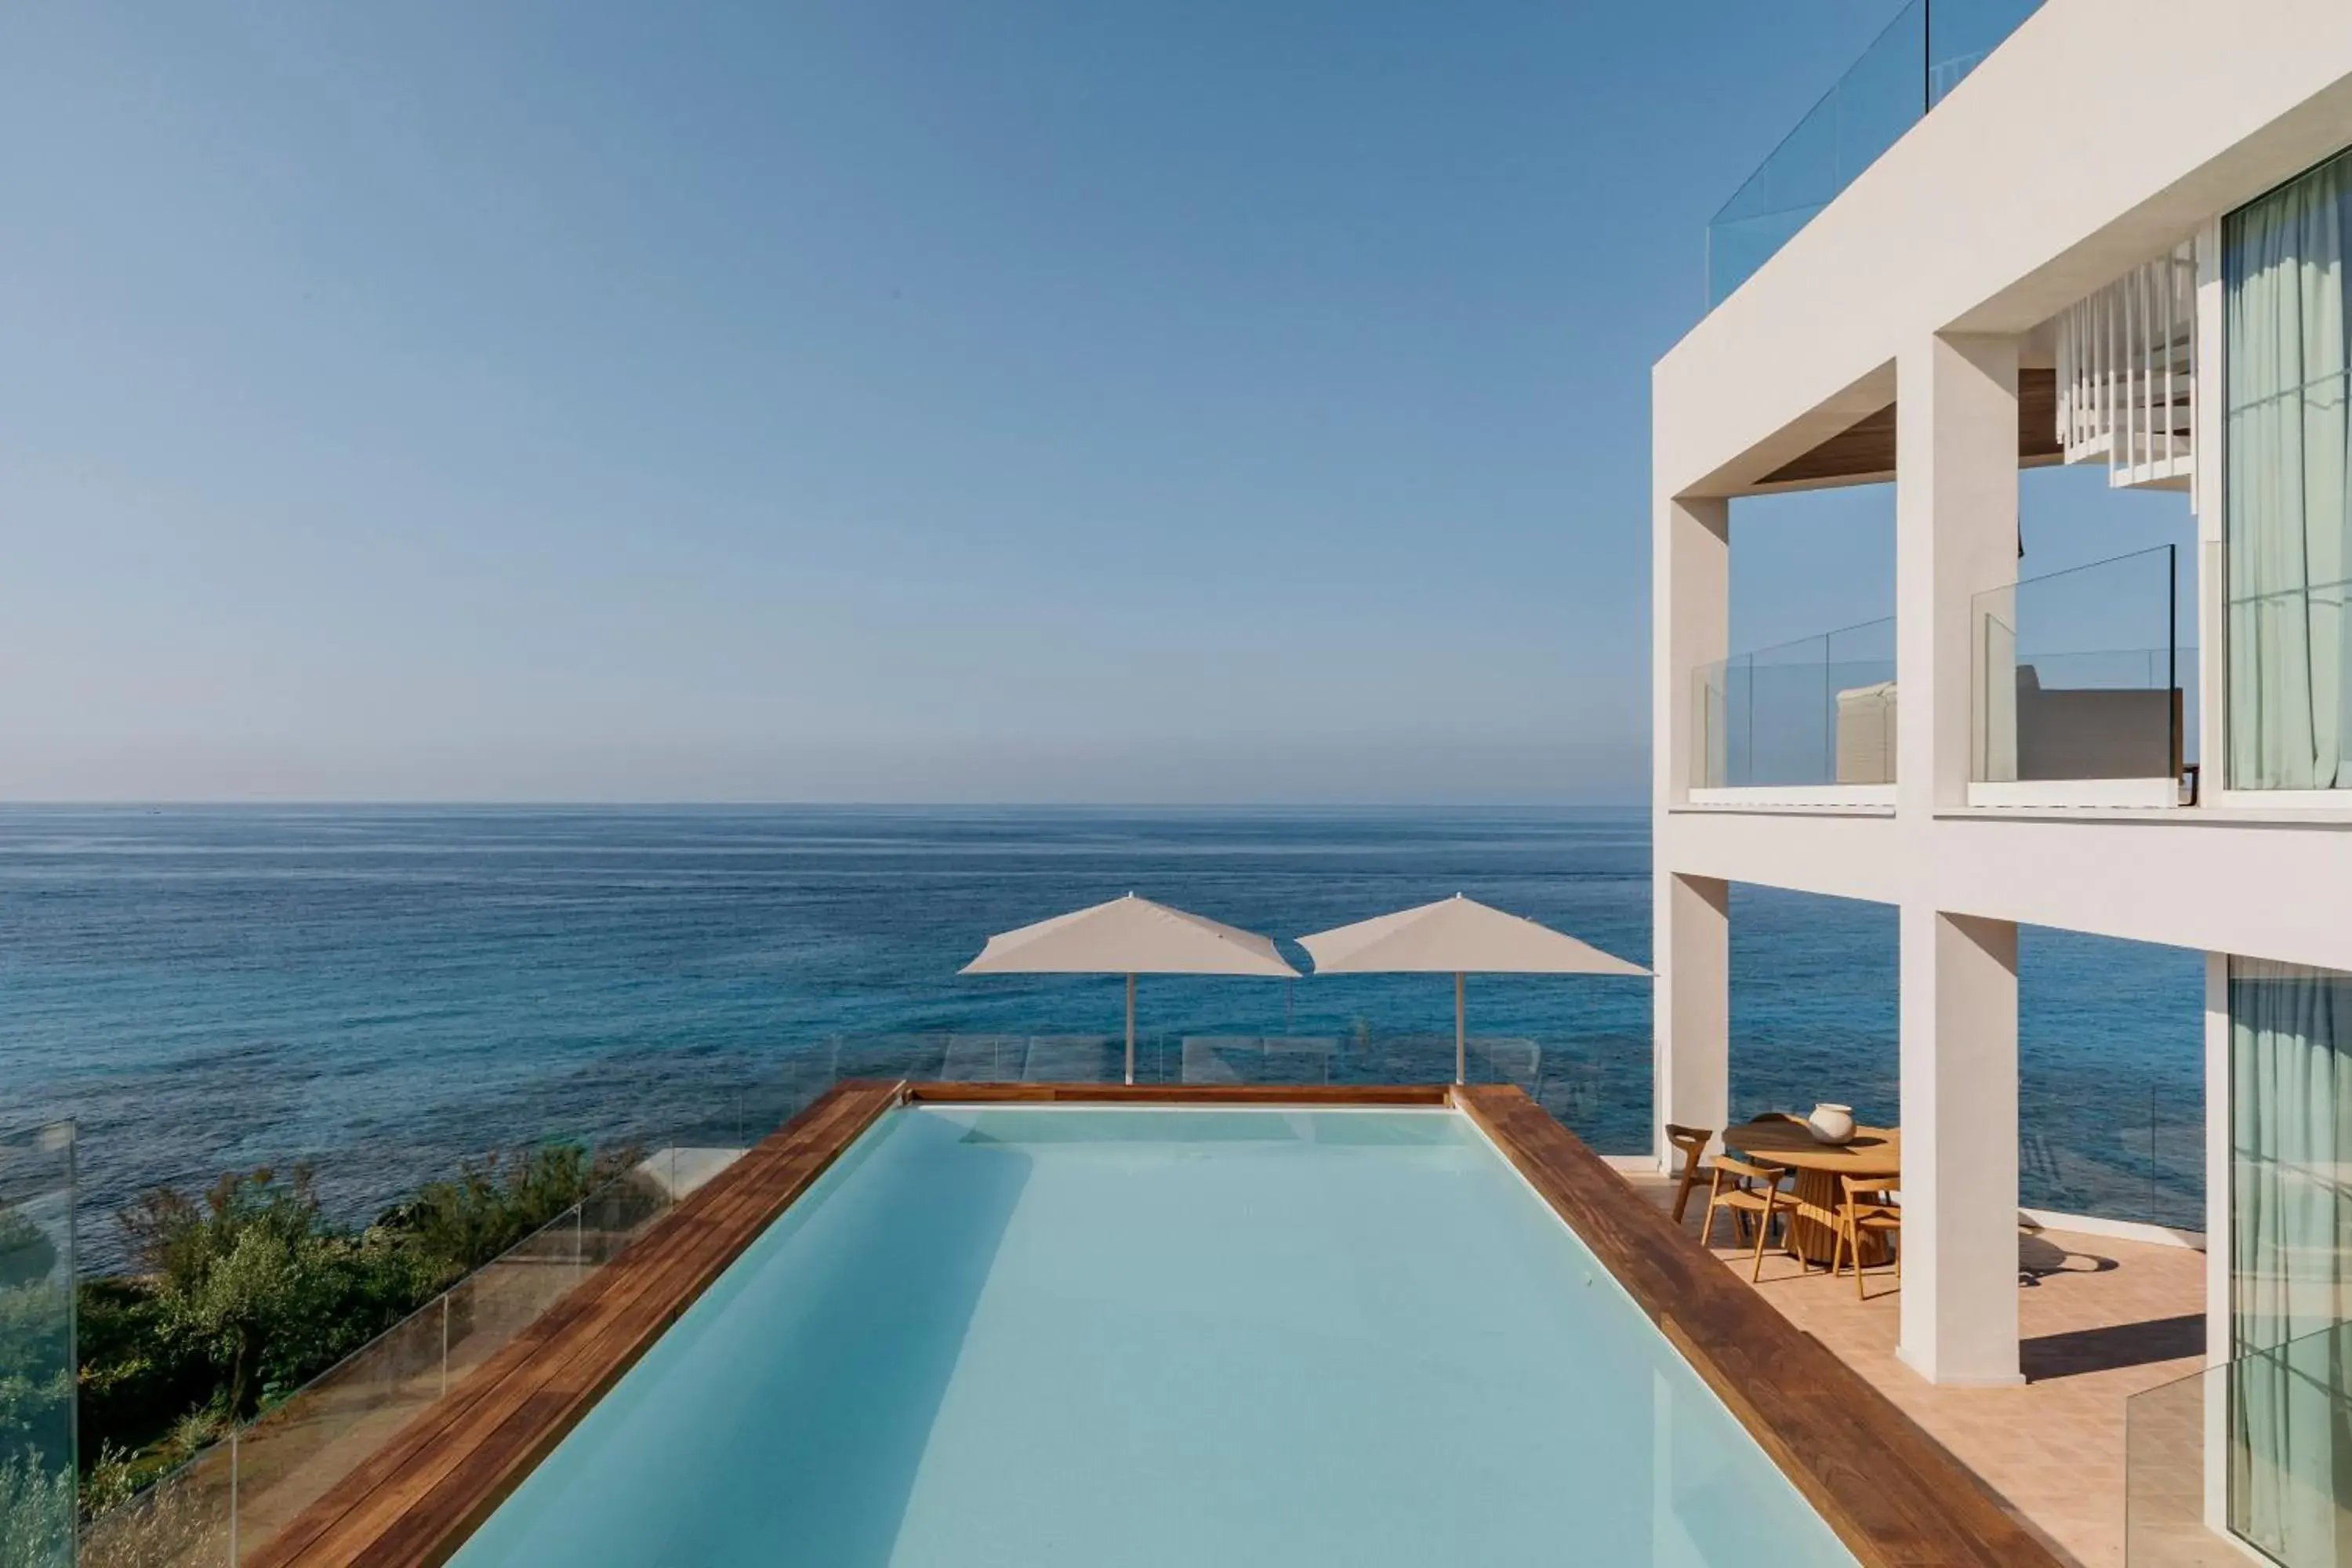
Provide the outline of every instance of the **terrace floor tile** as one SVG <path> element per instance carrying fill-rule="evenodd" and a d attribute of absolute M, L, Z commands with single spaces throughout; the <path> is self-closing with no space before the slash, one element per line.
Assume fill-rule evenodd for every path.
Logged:
<path fill-rule="evenodd" d="M 2020 1319 L 2025 1385 L 2004 1389 L 1957 1389 L 1931 1385 L 1895 1356 L 1900 1290 L 1889 1270 L 1872 1270 L 1865 1300 L 1856 1302 L 1852 1275 L 1834 1279 L 1776 1250 L 1767 1252 L 1759 1293 L 1863 1376 L 1975 1472 L 2042 1538 L 2087 1568 L 2121 1568 L 2125 1562 L 2126 1403 L 2129 1396 L 2194 1373 L 2203 1366 L 2205 1257 L 2189 1247 L 2047 1231 L 2020 1231 Z M 1628 1174 L 1629 1184 L 1663 1209 L 1671 1207 L 1675 1184 L 1653 1176 Z M 1725 1245 L 1711 1248 L 1746 1283 L 1751 1264 L 1748 1250 Z M 1685 1228 L 1696 1237 L 1704 1206 L 1704 1191 L 1695 1194 Z M 1718 1218 L 1717 1241 L 1727 1240 L 1730 1224 Z"/>

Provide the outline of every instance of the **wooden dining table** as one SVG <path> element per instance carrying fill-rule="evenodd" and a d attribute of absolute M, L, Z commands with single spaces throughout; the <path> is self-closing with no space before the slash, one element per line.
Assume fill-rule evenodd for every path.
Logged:
<path fill-rule="evenodd" d="M 1788 1215 L 1784 1241 L 1787 1250 L 1808 1262 L 1829 1265 L 1836 1255 L 1838 1216 L 1844 1199 L 1840 1176 L 1900 1177 L 1900 1129 L 1858 1126 L 1851 1142 L 1834 1145 L 1819 1142 L 1801 1121 L 1761 1120 L 1734 1127 L 1723 1133 L 1723 1144 L 1758 1162 L 1793 1170 L 1793 1211 Z M 1885 1263 L 1891 1255 L 1885 1235 L 1864 1230 L 1858 1238 L 1859 1260 L 1865 1268 Z"/>

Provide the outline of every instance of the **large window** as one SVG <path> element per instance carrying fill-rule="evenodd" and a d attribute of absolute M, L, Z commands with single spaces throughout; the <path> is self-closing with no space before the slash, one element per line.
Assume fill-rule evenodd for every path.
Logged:
<path fill-rule="evenodd" d="M 2336 1563 L 2352 1561 L 2352 1340 L 2341 1328 L 2352 1305 L 2352 974 L 2233 957 L 2227 984 L 2231 1032 L 2231 1306 L 2233 1360 L 2230 1380 L 2229 1504 L 2231 1528 L 2283 1563 Z"/>
<path fill-rule="evenodd" d="M 2228 783 L 2236 789 L 2352 789 L 2352 628 L 2347 628 L 2347 597 L 2352 595 L 2352 422 L 2347 422 L 2347 295 L 2352 295 L 2352 153 L 2347 153 L 2232 215 L 2224 224 L 2226 320 L 2224 521 L 2228 614 Z"/>

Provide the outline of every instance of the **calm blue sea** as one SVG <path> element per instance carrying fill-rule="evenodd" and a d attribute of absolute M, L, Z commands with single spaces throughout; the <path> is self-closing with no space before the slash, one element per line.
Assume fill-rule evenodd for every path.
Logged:
<path fill-rule="evenodd" d="M 954 973 L 991 932 L 1131 890 L 1284 938 L 1461 890 L 1648 961 L 1648 835 L 1640 810 L 37 808 L 0 810 L 0 1128 L 65 1115 L 81 1121 L 87 1253 L 100 1264 L 115 1256 L 111 1212 L 143 1185 L 204 1184 L 226 1169 L 311 1160 L 336 1205 L 362 1215 L 467 1156 L 551 1136 L 656 1139 L 835 1039 L 913 1033 L 1113 1034 L 1121 1026 L 1118 979 L 961 979 Z M 2193 1224 L 2200 1134 L 2201 965 L 2196 954 L 2032 931 L 2023 940 L 2027 1201 Z M 1734 1111 L 1848 1100 L 1868 1120 L 1895 1120 L 1895 922 L 1889 908 L 1738 889 L 1734 900 Z M 1554 1070 L 1582 1075 L 1567 1116 L 1604 1150 L 1639 1147 L 1648 1114 L 1648 986 L 1644 981 L 1473 979 L 1472 1033 L 1532 1037 Z M 1146 1034 L 1451 1038 L 1451 988 L 1441 977 L 1142 982 L 1138 1014 Z"/>

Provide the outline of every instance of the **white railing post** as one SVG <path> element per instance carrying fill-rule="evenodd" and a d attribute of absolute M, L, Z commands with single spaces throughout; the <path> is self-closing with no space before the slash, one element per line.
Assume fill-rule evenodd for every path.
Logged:
<path fill-rule="evenodd" d="M 2196 356 L 2199 330 L 2193 246 L 2174 247 L 2058 314 L 2056 429 L 2063 460 L 2074 463 L 2105 458 L 2113 488 L 2177 484 L 2194 474 Z"/>

